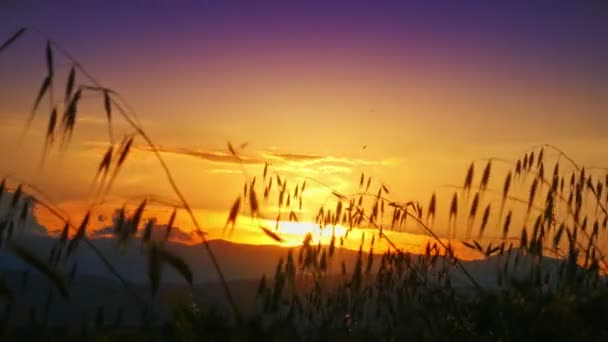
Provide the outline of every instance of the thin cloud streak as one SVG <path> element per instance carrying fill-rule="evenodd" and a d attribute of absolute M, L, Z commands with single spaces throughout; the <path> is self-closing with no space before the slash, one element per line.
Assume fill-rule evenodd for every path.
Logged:
<path fill-rule="evenodd" d="M 327 164 L 334 164 L 336 170 L 340 169 L 339 172 L 345 172 L 346 166 L 378 165 L 389 165 L 390 163 L 386 161 L 374 161 L 368 160 L 337 157 L 328 155 L 306 154 L 279 152 L 264 152 L 256 153 L 260 156 L 254 156 L 234 155 L 228 152 L 218 151 L 207 151 L 183 148 L 176 148 L 161 146 L 156 146 L 156 150 L 162 153 L 166 153 L 192 157 L 215 163 L 242 164 L 251 165 L 264 165 L 269 159 L 285 163 L 286 164 L 306 165 Z M 149 152 L 154 151 L 149 147 L 140 145 L 133 147 L 137 150 Z"/>
<path fill-rule="evenodd" d="M 243 164 L 252 165 L 260 165 L 265 163 L 265 161 L 260 159 L 240 156 L 236 156 L 227 152 L 194 150 L 183 148 L 174 148 L 159 146 L 155 146 L 156 150 L 162 153 L 166 153 L 192 157 L 215 163 Z M 137 150 L 148 152 L 154 152 L 149 146 L 135 146 L 136 151 Z"/>
<path fill-rule="evenodd" d="M 283 161 L 300 162 L 303 164 L 315 164 L 323 162 L 328 163 L 344 164 L 353 166 L 370 165 L 389 165 L 389 162 L 385 161 L 377 161 L 349 158 L 337 157 L 329 155 L 305 154 L 275 152 L 264 152 L 263 154 L 268 158 L 281 160 Z"/>

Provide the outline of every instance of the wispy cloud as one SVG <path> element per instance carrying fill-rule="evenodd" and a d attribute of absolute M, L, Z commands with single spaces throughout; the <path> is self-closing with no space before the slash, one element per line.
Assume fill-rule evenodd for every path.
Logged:
<path fill-rule="evenodd" d="M 215 163 L 245 164 L 251 165 L 260 164 L 264 164 L 265 160 L 243 156 L 236 156 L 228 152 L 216 151 L 209 151 L 181 148 L 175 148 L 160 146 L 155 146 L 156 150 L 162 153 L 166 153 L 192 157 Z M 151 152 L 153 151 L 150 147 L 138 145 L 134 148 L 138 150 Z"/>
<path fill-rule="evenodd" d="M 317 161 L 325 159 L 327 156 L 311 154 L 284 153 L 278 152 L 266 152 L 264 155 L 272 159 L 278 159 L 286 161 Z"/>
<path fill-rule="evenodd" d="M 270 151 L 254 151 L 246 153 L 234 155 L 227 150 L 207 150 L 164 146 L 158 145 L 154 148 L 161 153 L 190 157 L 214 163 L 226 164 L 262 165 L 268 162 L 279 168 L 283 167 L 296 166 L 301 167 L 323 165 L 319 171 L 326 172 L 345 173 L 349 172 L 350 167 L 379 165 L 390 165 L 395 163 L 387 160 L 369 160 L 357 158 L 340 157 L 329 155 L 306 153 L 301 153 Z M 88 141 L 83 144 L 89 148 L 103 150 L 107 149 L 107 142 L 93 141 Z M 153 152 L 153 149 L 145 145 L 134 145 L 133 149 L 138 151 L 147 152 Z M 223 169 L 214 169 L 209 172 L 218 173 L 229 173 L 233 171 Z"/>
<path fill-rule="evenodd" d="M 155 146 L 157 152 L 197 159 L 215 164 L 234 165 L 242 164 L 248 166 L 262 165 L 269 161 L 275 169 L 285 172 L 296 172 L 310 174 L 345 174 L 352 173 L 356 167 L 377 165 L 378 166 L 389 165 L 395 163 L 387 160 L 369 160 L 318 154 L 271 151 L 266 150 L 260 151 L 248 151 L 244 153 L 235 155 L 227 151 L 194 149 L 163 146 Z M 240 173 L 241 171 L 227 167 L 217 167 L 208 169 L 208 173 L 225 174 Z M 84 145 L 90 148 L 106 151 L 108 142 L 87 141 Z M 133 150 L 143 152 L 154 152 L 151 147 L 143 145 L 134 145 Z"/>
<path fill-rule="evenodd" d="M 303 164 L 308 164 L 331 163 L 355 166 L 376 165 L 388 165 L 388 161 L 378 161 L 355 158 L 336 157 L 331 155 L 309 154 L 305 154 L 268 151 L 263 153 L 266 158 L 288 162 L 295 162 Z"/>

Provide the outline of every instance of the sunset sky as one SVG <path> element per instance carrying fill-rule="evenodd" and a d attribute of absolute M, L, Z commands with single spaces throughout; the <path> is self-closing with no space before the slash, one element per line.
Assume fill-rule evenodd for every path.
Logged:
<path fill-rule="evenodd" d="M 431 194 L 444 184 L 462 184 L 469 162 L 493 156 L 515 161 L 535 145 L 546 143 L 558 146 L 582 164 L 597 167 L 607 166 L 608 101 L 608 6 L 600 2 L 550 2 L 492 3 L 491 8 L 472 1 L 459 7 L 401 1 L 336 2 L 292 1 L 201 2 L 125 1 L 45 2 L 7 0 L 0 2 L 0 42 L 22 27 L 32 28 L 0 56 L 0 173 L 16 175 L 41 188 L 78 221 L 91 201 L 88 192 L 98 164 L 109 144 L 101 97 L 84 98 L 73 139 L 67 151 L 52 150 L 43 169 L 38 169 L 49 111 L 45 100 L 21 147 L 16 144 L 45 73 L 44 49 L 46 36 L 55 39 L 104 85 L 119 92 L 136 111 L 142 125 L 162 151 L 179 184 L 212 238 L 220 238 L 229 207 L 242 192 L 244 177 L 261 176 L 266 161 L 293 185 L 311 178 L 344 193 L 357 192 L 361 171 L 374 178 L 374 194 L 380 184 L 388 186 L 391 198 L 401 201 L 420 200 L 425 206 Z M 153 194 L 175 199 L 155 157 L 140 147 L 132 152 L 111 194 L 112 202 L 99 212 L 106 217 L 125 199 Z M 330 190 L 309 179 L 303 218 L 313 219 L 319 205 L 336 206 Z M 263 243 L 273 242 L 243 219 L 231 238 L 238 242 Z M 394 238 L 402 245 L 420 246 L 421 237 L 397 232 Z M 241 152 L 243 165 L 228 153 L 227 141 L 236 146 L 248 142 Z M 69 62 L 56 54 L 58 77 L 67 78 Z M 115 136 L 131 132 L 124 123 L 116 122 Z M 163 222 L 171 208 L 148 213 Z M 192 229 L 184 214 L 178 225 L 185 231 Z M 60 99 L 65 85 L 58 83 L 56 91 Z M 450 191 L 440 198 L 448 207 Z M 95 223 L 100 227 L 109 224 L 107 218 Z M 90 84 L 79 75 L 76 81 Z"/>

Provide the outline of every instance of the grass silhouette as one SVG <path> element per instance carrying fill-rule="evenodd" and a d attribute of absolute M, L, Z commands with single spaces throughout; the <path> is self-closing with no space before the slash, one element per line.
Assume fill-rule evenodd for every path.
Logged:
<path fill-rule="evenodd" d="M 229 210 L 225 229 L 237 229 L 239 216 L 249 216 L 269 238 L 281 243 L 281 234 L 262 219 L 267 206 L 277 206 L 276 227 L 285 215 L 288 221 L 300 222 L 304 219 L 296 214 L 302 206 L 307 180 L 326 188 L 329 198 L 313 219 L 323 229 L 347 228 L 347 234 L 358 228 L 375 229 L 367 251 L 362 240 L 354 265 L 340 264 L 341 274 L 329 273 L 342 240 L 334 235 L 328 245 L 316 244 L 312 235 L 306 235 L 301 246 L 285 250 L 286 256 L 278 262 L 274 275 L 264 275 L 258 284 L 255 313 L 244 316 L 201 226 L 152 138 L 146 133 L 135 111 L 119 93 L 99 83 L 71 54 L 53 39 L 47 39 L 45 58 L 47 72 L 36 95 L 26 131 L 47 96 L 49 117 L 44 143 L 44 155 L 58 145 L 68 145 L 77 122 L 79 103 L 85 94 L 100 95 L 107 122 L 108 148 L 99 162 L 92 193 L 98 204 L 103 202 L 138 140 L 143 142 L 157 159 L 178 201 L 151 196 L 144 197 L 131 215 L 121 209 L 113 229 L 120 245 L 140 236 L 147 262 L 150 291 L 144 298 L 87 237 L 90 212 L 77 225 L 39 189 L 18 177 L 7 176 L 2 182 L 0 195 L 10 191 L 9 208 L 1 222 L 3 248 L 7 248 L 51 282 L 53 291 L 70 300 L 70 281 L 76 275 L 74 251 L 85 243 L 116 278 L 140 310 L 143 327 L 127 328 L 119 323 L 107 325 L 103 308 L 97 311 L 92 325 L 64 330 L 38 322 L 34 308 L 27 327 L 8 324 L 14 309 L 14 290 L 0 277 L 0 293 L 7 303 L 1 333 L 7 340 L 22 338 L 87 339 L 222 340 L 438 340 L 496 341 L 545 340 L 606 340 L 608 331 L 601 319 L 607 314 L 608 294 L 604 276 L 607 268 L 604 252 L 608 215 L 608 175 L 605 169 L 587 170 L 554 145 L 534 146 L 515 162 L 494 158 L 473 162 L 467 170 L 462 185 L 446 185 L 436 189 L 425 208 L 420 202 L 393 199 L 388 187 L 361 173 L 358 193 L 344 194 L 313 179 L 289 180 L 267 162 L 260 175 L 250 177 L 242 166 L 245 182 L 242 196 L 238 196 Z M 187 263 L 164 247 L 178 211 L 187 214 L 201 239 L 220 281 L 230 311 L 193 307 L 190 303 L 175 306 L 170 320 L 161 324 L 155 320 L 153 304 L 162 280 L 162 266 L 169 265 L 192 286 L 193 273 Z M 66 223 L 47 260 L 15 242 L 12 234 L 21 225 L 34 205 L 43 208 Z M 401 229 L 409 224 L 433 238 L 421 256 L 402 251 L 385 232 Z M 143 213 L 151 201 L 173 208 L 164 242 L 151 239 L 151 222 L 143 222 Z M 481 276 L 457 257 L 456 246 L 463 246 L 479 254 L 492 269 Z M 55 99 L 55 53 L 71 63 L 62 102 Z M 38 31 L 19 29 L 0 46 L 1 54 L 28 33 Z M 118 143 L 113 128 L 117 120 L 122 120 L 133 130 Z M 390 248 L 379 256 L 373 252 L 376 239 L 383 239 Z M 240 161 L 240 147 L 228 143 L 227 151 Z M 439 190 L 449 190 L 445 207 Z M 497 165 L 507 168 L 504 177 L 496 173 Z M 500 236 L 488 236 L 490 229 L 500 231 Z M 439 213 L 447 208 L 447 222 Z M 445 226 L 448 233 L 437 232 Z"/>

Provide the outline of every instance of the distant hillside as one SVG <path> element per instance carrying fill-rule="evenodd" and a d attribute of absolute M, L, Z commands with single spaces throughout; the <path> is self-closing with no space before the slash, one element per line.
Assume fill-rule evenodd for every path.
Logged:
<path fill-rule="evenodd" d="M 226 279 L 230 281 L 239 280 L 259 280 L 263 274 L 274 274 L 278 261 L 287 256 L 288 248 L 270 245 L 253 245 L 232 243 L 224 240 L 211 240 L 209 243 L 219 262 Z M 130 281 L 136 284 L 145 286 L 148 282 L 146 256 L 142 253 L 140 241 L 134 238 L 124 249 L 120 248 L 114 239 L 99 238 L 92 241 L 119 272 Z M 185 245 L 174 242 L 167 242 L 167 248 L 185 260 L 192 270 L 195 284 L 217 283 L 218 278 L 203 245 Z M 111 282 L 115 280 L 102 263 L 85 244 L 78 248 L 75 256 L 78 266 L 78 276 L 83 276 L 104 278 Z M 481 282 L 488 286 L 495 286 L 496 271 L 504 264 L 506 255 L 471 261 L 463 261 L 463 266 Z M 351 250 L 336 248 L 334 257 L 329 260 L 328 274 L 340 274 L 342 261 L 346 264 L 348 270 L 352 269 L 358 253 Z M 44 259 L 48 255 L 53 240 L 45 236 L 23 236 L 19 241 Z M 0 249 L 0 271 L 18 271 L 30 268 L 5 249 Z M 170 268 L 164 268 L 163 283 L 178 285 L 186 285 L 181 276 Z M 526 265 L 530 265 L 532 261 L 530 256 L 526 256 L 517 250 L 512 250 L 511 260 L 520 253 L 517 274 L 526 273 Z M 543 257 L 544 266 L 557 266 L 558 260 Z M 461 271 L 454 267 L 455 280 L 467 281 L 461 277 Z M 374 255 L 374 265 L 378 266 L 381 255 Z M 293 248 L 296 257 L 300 248 Z M 364 261 L 367 261 L 367 253 L 363 252 Z"/>
<path fill-rule="evenodd" d="M 132 299 L 87 246 L 81 245 L 77 252 L 78 271 L 75 280 L 70 287 L 70 299 L 68 303 L 57 295 L 53 296 L 50 316 L 55 323 L 67 323 L 95 317 L 98 308 L 103 307 L 105 322 L 113 322 L 118 315 L 122 315 L 122 324 L 139 324 L 140 317 Z M 236 301 L 244 312 L 251 312 L 255 305 L 255 294 L 261 276 L 266 273 L 271 282 L 279 259 L 287 257 L 287 249 L 282 247 L 236 244 L 221 240 L 214 240 L 209 242 L 219 261 Z M 200 305 L 226 307 L 226 299 L 203 245 L 185 245 L 168 242 L 168 248 L 181 257 L 190 265 L 194 276 L 195 288 L 189 288 L 180 276 L 168 267 L 164 267 L 163 282 L 155 303 L 160 319 L 168 316 L 171 304 L 182 302 L 190 303 L 194 300 Z M 0 249 L 0 271 L 17 297 L 17 314 L 11 318 L 20 323 L 29 318 L 34 307 L 36 317 L 41 317 L 50 287 L 48 280 L 13 255 L 7 249 Z M 113 239 L 101 238 L 92 241 L 125 278 L 133 283 L 142 298 L 150 298 L 147 274 L 147 258 L 142 254 L 140 242 L 135 239 L 122 251 Z M 464 267 L 483 287 L 497 287 L 497 271 L 503 267 L 506 255 L 481 260 L 463 262 Z M 347 265 L 347 271 L 351 272 L 358 252 L 338 248 L 330 261 L 328 283 L 341 282 L 341 261 Z M 53 240 L 47 236 L 24 235 L 17 240 L 43 258 L 48 254 Z M 517 269 L 511 273 L 518 276 L 525 275 L 533 261 L 531 257 L 513 249 L 511 259 L 511 270 L 515 254 L 519 254 Z M 452 270 L 453 284 L 458 287 L 470 286 L 469 282 L 455 266 Z M 560 261 L 545 257 L 542 261 L 547 270 L 557 270 Z M 374 265 L 379 265 L 381 255 L 375 255 Z M 367 259 L 367 254 L 363 254 L 364 263 Z M 297 258 L 297 247 L 294 252 Z"/>
<path fill-rule="evenodd" d="M 209 243 L 219 262 L 227 280 L 258 279 L 265 273 L 273 273 L 280 258 L 287 256 L 287 248 L 277 246 L 237 244 L 222 240 L 213 240 Z M 118 270 L 124 277 L 137 284 L 147 284 L 148 280 L 146 270 L 147 258 L 142 252 L 139 240 L 133 239 L 124 249 L 120 248 L 114 239 L 106 238 L 100 238 L 92 240 L 102 253 Z M 186 245 L 174 242 L 167 242 L 167 248 L 185 260 L 192 270 L 194 277 L 194 283 L 213 283 L 219 281 L 213 268 L 205 248 L 202 244 L 194 245 Z M 78 274 L 90 276 L 112 278 L 112 276 L 101 262 L 86 245 L 81 245 L 78 249 L 74 258 L 78 264 Z M 42 258 L 46 258 L 50 251 L 53 239 L 45 236 L 25 236 L 18 240 Z M 0 249 L 0 270 L 23 270 L 29 267 L 5 249 Z M 357 253 L 349 250 L 337 248 L 333 262 L 330 266 L 331 272 L 339 272 L 342 259 L 346 264 L 350 264 L 357 258 Z M 163 281 L 170 283 L 184 284 L 182 278 L 169 267 L 163 275 Z"/>

